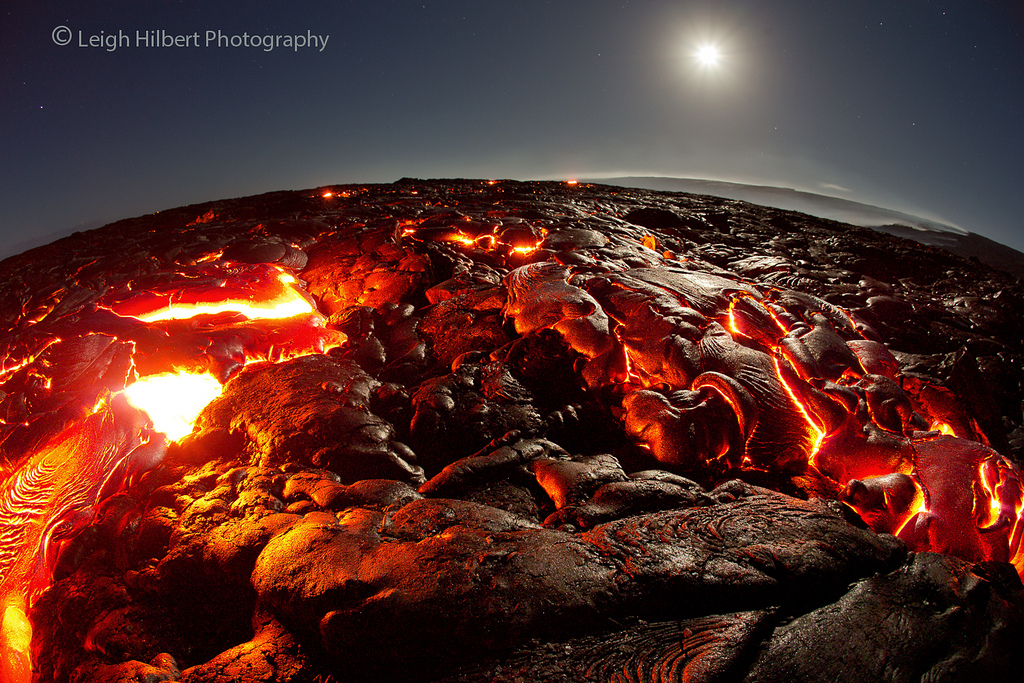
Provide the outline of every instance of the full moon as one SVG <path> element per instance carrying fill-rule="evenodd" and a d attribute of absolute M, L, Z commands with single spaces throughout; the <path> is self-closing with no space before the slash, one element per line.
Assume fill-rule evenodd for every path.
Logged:
<path fill-rule="evenodd" d="M 712 44 L 706 44 L 698 47 L 695 56 L 699 64 L 706 67 L 714 67 L 719 63 L 720 53 L 717 47 Z"/>

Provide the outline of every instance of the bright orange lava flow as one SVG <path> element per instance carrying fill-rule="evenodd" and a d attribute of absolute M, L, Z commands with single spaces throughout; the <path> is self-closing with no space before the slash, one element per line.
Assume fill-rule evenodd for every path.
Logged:
<path fill-rule="evenodd" d="M 215 289 L 194 302 L 184 298 L 177 300 L 169 295 L 163 302 L 158 299 L 152 302 L 158 306 L 148 312 L 133 312 L 130 305 L 111 306 L 115 313 L 129 315 L 145 322 L 192 319 L 200 315 L 213 315 L 230 312 L 239 314 L 250 320 L 279 319 L 314 313 L 315 309 L 310 301 L 297 286 L 295 277 L 285 272 L 279 272 L 274 280 L 267 279 L 263 298 L 255 298 L 252 292 L 240 292 L 236 295 L 227 288 L 222 292 Z"/>
<path fill-rule="evenodd" d="M 0 681 L 29 681 L 31 669 L 28 644 L 31 638 L 31 625 L 25 615 L 37 598 L 49 585 L 63 548 L 81 531 L 90 524 L 97 506 L 149 467 L 163 440 L 149 432 L 142 416 L 122 400 L 115 397 L 100 403 L 91 415 L 70 425 L 38 450 L 26 464 L 0 486 L 0 606 L 4 611 L 0 631 Z"/>
<path fill-rule="evenodd" d="M 741 330 L 736 320 L 735 309 L 738 299 L 732 299 L 729 306 L 727 318 L 727 328 L 733 338 L 737 337 L 737 335 L 742 336 L 746 336 Z"/>
<path fill-rule="evenodd" d="M 731 298 L 727 313 L 725 326 L 734 338 L 738 335 L 742 337 L 751 338 L 750 331 L 742 329 L 737 318 L 736 308 L 741 302 L 745 300 L 753 302 L 764 311 L 778 329 L 780 335 L 786 335 L 789 331 L 788 326 L 780 320 L 777 313 L 769 306 L 764 304 L 755 297 L 746 293 L 741 293 Z"/>
<path fill-rule="evenodd" d="M 124 390 L 104 394 L 88 416 L 72 424 L 29 455 L 23 465 L 0 484 L 0 678 L 0 683 L 28 683 L 32 674 L 30 654 L 31 624 L 26 615 L 35 600 L 50 584 L 64 549 L 92 522 L 96 509 L 104 500 L 127 487 L 162 461 L 168 443 L 189 434 L 200 411 L 223 392 L 221 382 L 207 369 L 204 357 L 193 357 L 190 352 L 176 353 L 176 348 L 227 346 L 231 349 L 226 357 L 236 364 L 281 360 L 325 351 L 344 342 L 345 334 L 326 328 L 326 321 L 293 275 L 276 266 L 208 262 L 183 268 L 175 281 L 141 292 L 118 290 L 117 297 L 103 306 L 139 330 L 201 318 L 198 324 L 180 328 L 169 336 L 139 334 L 146 344 L 133 342 L 131 368 Z M 0 371 L 0 379 L 41 362 L 41 351 Z M 148 374 L 137 376 L 142 359 L 147 359 Z M 163 373 L 153 358 L 167 358 Z M 60 353 L 61 338 L 48 342 Z"/>
<path fill-rule="evenodd" d="M 156 431 L 164 433 L 168 439 L 174 441 L 192 432 L 195 419 L 205 406 L 222 393 L 223 388 L 219 381 L 210 374 L 195 374 L 184 372 L 174 373 L 170 372 L 141 378 L 126 388 L 124 393 L 130 403 L 146 413 L 152 421 Z"/>
<path fill-rule="evenodd" d="M 32 668 L 30 653 L 30 648 L 32 633 L 32 626 L 24 610 L 24 605 L 10 604 L 4 609 L 2 619 L 0 623 L 0 680 L 4 683 L 26 683 L 31 680 Z"/>

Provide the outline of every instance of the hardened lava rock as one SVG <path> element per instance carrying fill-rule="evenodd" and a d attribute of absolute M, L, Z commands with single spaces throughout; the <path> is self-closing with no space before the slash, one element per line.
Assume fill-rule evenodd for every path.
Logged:
<path fill-rule="evenodd" d="M 181 207 L 78 234 L 0 263 L 0 450 L 8 478 L 34 465 L 35 452 L 136 376 L 183 365 L 218 377 L 224 390 L 199 413 L 192 432 L 160 448 L 106 449 L 111 475 L 92 485 L 86 506 L 69 504 L 44 531 L 31 620 L 34 678 L 40 681 L 444 681 L 450 683 L 533 681 L 1019 681 L 1024 670 L 1024 592 L 1018 572 L 1023 524 L 1019 524 L 1024 297 L 1019 282 L 985 266 L 890 236 L 808 216 L 703 196 L 551 182 L 403 180 L 391 185 L 339 186 Z M 230 290 L 242 277 L 264 285 L 278 275 L 296 280 L 317 310 L 300 323 L 215 312 L 156 324 L 129 318 L 142 299 Z M 88 418 L 98 431 L 114 409 Z"/>

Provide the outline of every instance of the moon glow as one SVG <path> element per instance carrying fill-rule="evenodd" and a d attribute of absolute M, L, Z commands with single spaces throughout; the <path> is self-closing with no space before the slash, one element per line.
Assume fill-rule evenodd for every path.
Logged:
<path fill-rule="evenodd" d="M 695 58 L 700 65 L 709 68 L 714 67 L 718 65 L 720 58 L 720 53 L 718 48 L 712 44 L 705 44 L 698 47 L 695 53 Z"/>

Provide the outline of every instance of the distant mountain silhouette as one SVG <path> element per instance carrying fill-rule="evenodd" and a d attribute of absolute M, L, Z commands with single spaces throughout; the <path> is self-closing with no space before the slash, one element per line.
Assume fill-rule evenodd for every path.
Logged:
<path fill-rule="evenodd" d="M 664 177 L 627 176 L 584 180 L 587 182 L 716 196 L 805 213 L 810 215 L 870 228 L 948 251 L 967 258 L 976 258 L 984 263 L 1024 279 L 1024 253 L 977 234 L 969 232 L 959 227 L 897 211 L 850 200 L 780 187 L 750 185 L 721 181 Z"/>

